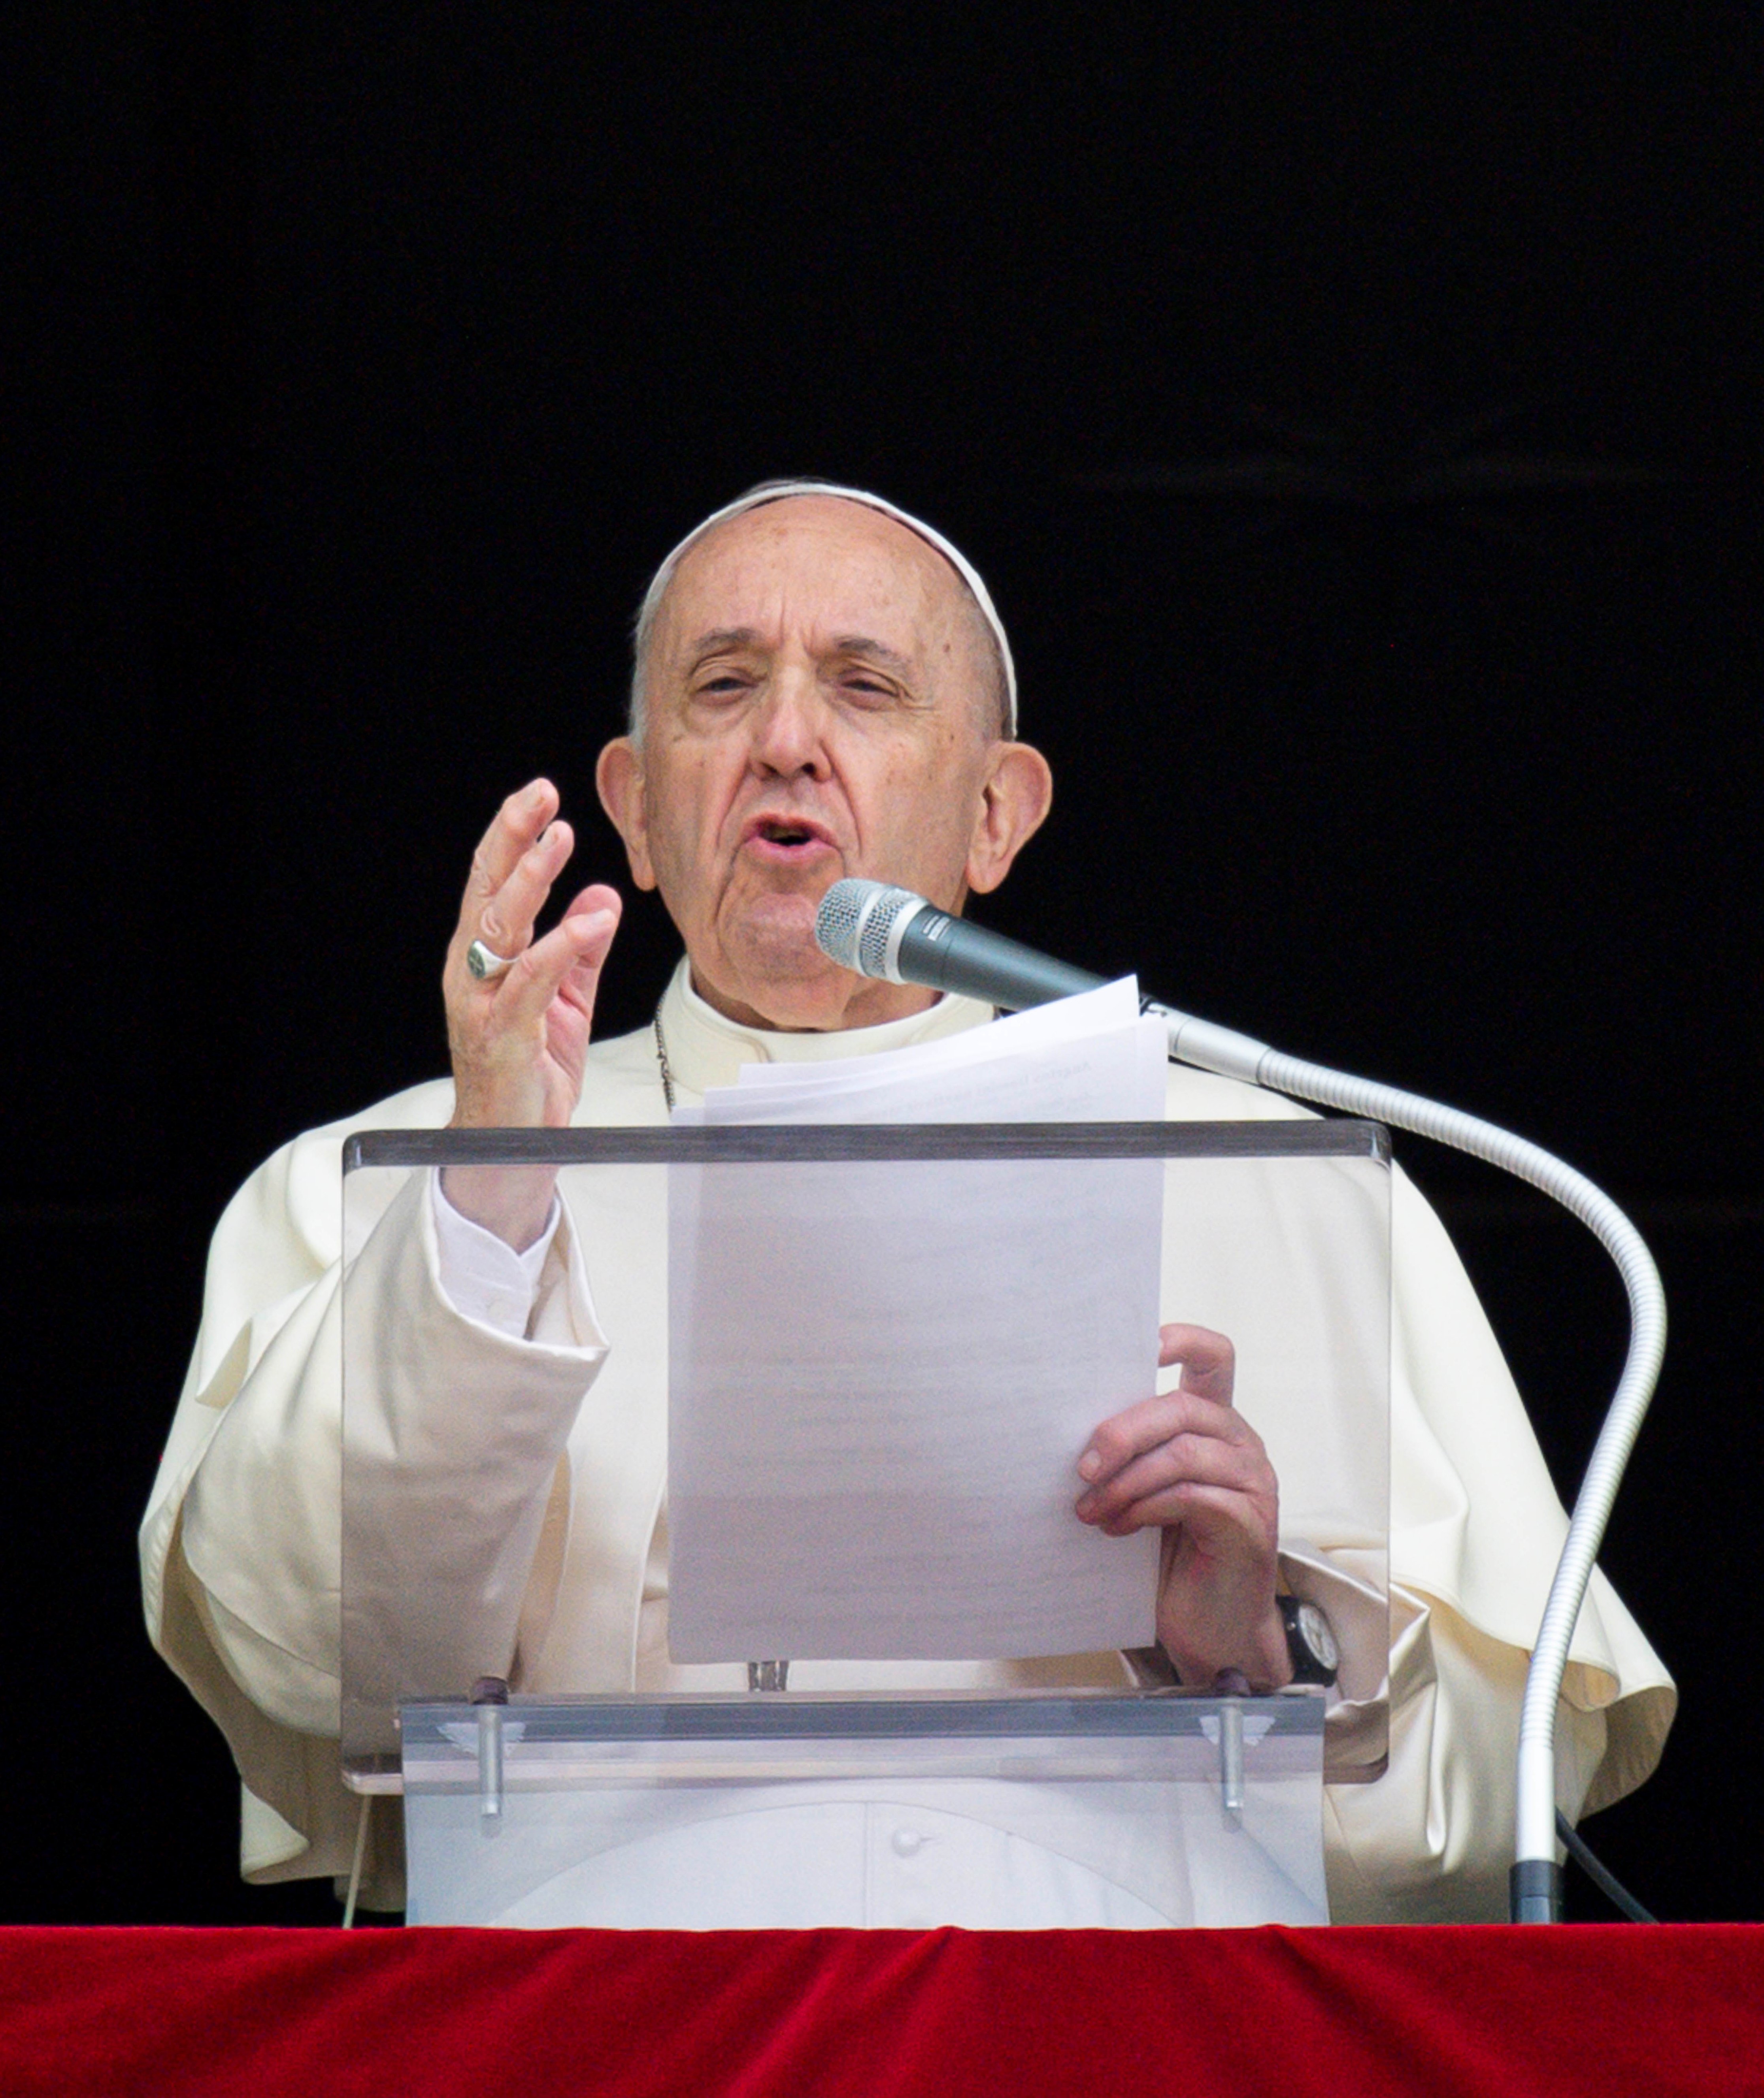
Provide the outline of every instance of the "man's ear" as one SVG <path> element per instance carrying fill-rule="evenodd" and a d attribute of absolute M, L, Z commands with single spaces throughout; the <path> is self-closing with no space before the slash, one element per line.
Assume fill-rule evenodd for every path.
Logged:
<path fill-rule="evenodd" d="M 629 737 L 619 737 L 608 743 L 601 753 L 596 766 L 596 783 L 602 805 L 625 843 L 632 876 L 638 888 L 649 892 L 657 886 L 647 845 L 644 779 L 640 753 Z"/>
<path fill-rule="evenodd" d="M 1043 755 L 1030 745 L 1015 742 L 998 744 L 994 749 L 966 866 L 967 886 L 976 893 L 990 893 L 1003 881 L 1019 850 L 1038 829 L 1048 814 L 1052 797 L 1052 771 Z"/>

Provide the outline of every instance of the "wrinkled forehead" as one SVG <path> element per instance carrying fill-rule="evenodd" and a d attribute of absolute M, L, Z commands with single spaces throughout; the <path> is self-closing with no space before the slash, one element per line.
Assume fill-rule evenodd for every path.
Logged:
<path fill-rule="evenodd" d="M 658 638 L 666 651 L 691 646 L 705 634 L 748 630 L 761 643 L 796 633 L 823 647 L 854 637 L 873 637 L 902 654 L 931 658 L 948 650 L 963 633 L 969 608 L 965 586 L 953 568 L 928 544 L 884 513 L 836 498 L 805 496 L 773 502 L 713 524 L 687 547 L 678 561 L 659 609 Z"/>

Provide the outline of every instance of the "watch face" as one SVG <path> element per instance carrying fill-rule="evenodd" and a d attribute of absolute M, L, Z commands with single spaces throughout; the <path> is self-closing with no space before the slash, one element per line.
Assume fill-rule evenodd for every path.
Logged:
<path fill-rule="evenodd" d="M 1339 1649 L 1327 1618 L 1317 1604 L 1301 1601 L 1297 1613 L 1297 1628 L 1303 1640 L 1323 1667 L 1333 1672 L 1339 1666 Z"/>

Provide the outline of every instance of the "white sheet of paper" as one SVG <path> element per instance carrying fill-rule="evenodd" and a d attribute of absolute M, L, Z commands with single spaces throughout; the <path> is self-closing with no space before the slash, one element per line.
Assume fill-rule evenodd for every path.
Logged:
<path fill-rule="evenodd" d="M 1095 1651 L 1152 1641 L 1158 1533 L 1109 1539 L 1076 1520 L 1077 1461 L 1095 1423 L 1155 1387 L 1163 1173 L 1158 1161 L 1020 1161 L 672 1168 L 670 1180 L 670 1650 L 679 1662 L 769 1658 L 990 1658 Z M 705 1121 L 1153 1121 L 1162 1117 L 1162 1025 L 1139 1020 L 1130 982 L 918 1049 L 846 1063 L 793 1067 L 707 1096 Z"/>

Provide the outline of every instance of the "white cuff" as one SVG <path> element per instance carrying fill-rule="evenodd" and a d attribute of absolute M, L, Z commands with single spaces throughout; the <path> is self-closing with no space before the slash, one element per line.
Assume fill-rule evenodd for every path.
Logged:
<path fill-rule="evenodd" d="M 443 1192 L 441 1172 L 436 1171 L 431 1178 L 432 1209 L 437 1243 L 440 1282 L 447 1301 L 459 1314 L 510 1338 L 524 1338 L 532 1316 L 542 1272 L 561 1217 L 561 1207 L 555 1193 L 543 1231 L 532 1246 L 520 1253 L 454 1208 Z"/>

